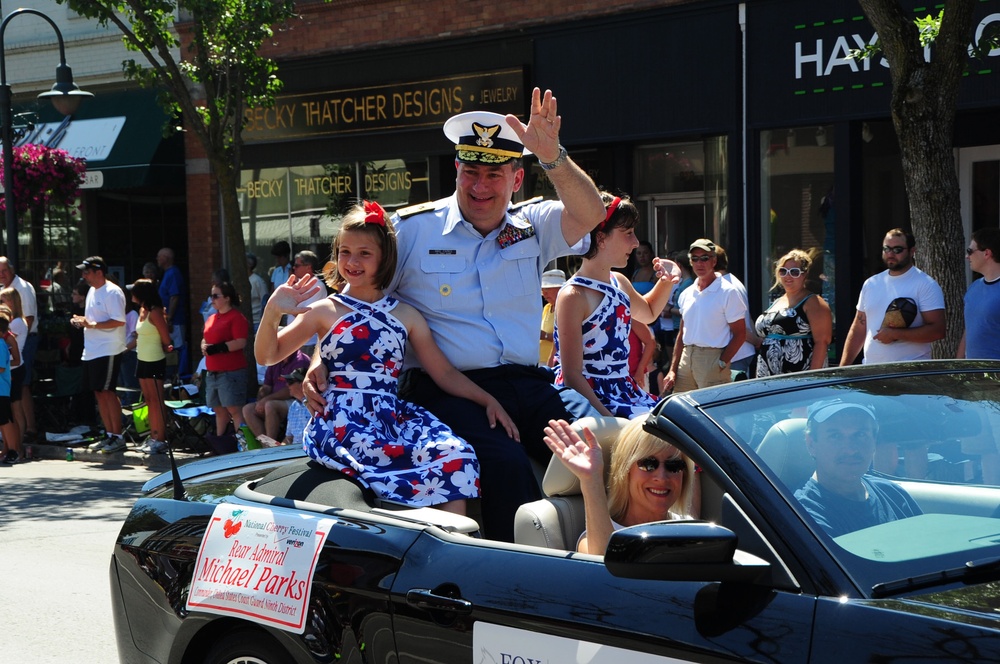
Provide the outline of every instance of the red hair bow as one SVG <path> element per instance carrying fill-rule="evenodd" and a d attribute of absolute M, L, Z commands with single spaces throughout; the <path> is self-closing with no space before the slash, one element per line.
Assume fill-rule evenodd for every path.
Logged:
<path fill-rule="evenodd" d="M 622 200 L 619 196 L 615 196 L 607 209 L 605 220 L 601 222 L 597 225 L 596 230 L 601 231 L 603 230 L 605 226 L 619 206 Z"/>
<path fill-rule="evenodd" d="M 384 210 L 377 202 L 371 201 L 363 201 L 363 207 L 366 214 L 365 219 L 365 223 L 373 223 L 384 227 L 386 224 L 386 214 Z"/>

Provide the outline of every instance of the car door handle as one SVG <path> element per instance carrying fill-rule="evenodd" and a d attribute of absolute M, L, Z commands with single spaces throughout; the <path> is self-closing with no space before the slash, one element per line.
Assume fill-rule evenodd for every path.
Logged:
<path fill-rule="evenodd" d="M 446 611 L 464 614 L 471 614 L 473 606 L 471 602 L 460 598 L 454 598 L 439 594 L 427 589 L 411 589 L 406 594 L 406 600 L 409 605 L 425 610 L 436 611 Z"/>

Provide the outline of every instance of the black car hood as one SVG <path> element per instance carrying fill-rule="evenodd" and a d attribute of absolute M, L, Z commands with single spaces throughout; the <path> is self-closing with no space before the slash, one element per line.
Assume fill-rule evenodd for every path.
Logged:
<path fill-rule="evenodd" d="M 258 465 L 265 465 L 278 463 L 304 457 L 305 453 L 300 445 L 288 445 L 211 457 L 187 463 L 178 467 L 178 472 L 182 482 L 208 474 L 233 471 Z M 170 471 L 161 474 L 147 481 L 143 487 L 143 492 L 147 493 L 161 488 L 171 483 L 173 479 Z"/>
<path fill-rule="evenodd" d="M 993 581 L 915 596 L 903 599 L 883 600 L 879 602 L 881 606 L 904 612 L 1000 630 L 1000 581 Z"/>

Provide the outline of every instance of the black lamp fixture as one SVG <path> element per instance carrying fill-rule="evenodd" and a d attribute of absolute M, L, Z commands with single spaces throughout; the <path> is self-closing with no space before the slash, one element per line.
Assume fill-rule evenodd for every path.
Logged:
<path fill-rule="evenodd" d="M 6 253 L 8 259 L 12 264 L 17 264 L 19 250 L 16 205 L 13 183 L 13 145 L 15 137 L 15 129 L 13 125 L 12 96 L 11 89 L 7 82 L 5 57 L 4 36 L 8 23 L 17 16 L 27 14 L 35 15 L 47 21 L 56 33 L 59 49 L 59 63 L 56 69 L 56 81 L 50 91 L 41 93 L 37 97 L 50 99 L 57 111 L 64 115 L 72 115 L 78 108 L 82 100 L 95 95 L 82 90 L 73 82 L 72 70 L 66 63 L 64 43 L 62 35 L 57 25 L 46 15 L 38 10 L 27 8 L 19 8 L 9 13 L 0 24 L 0 137 L 2 141 L 3 169 L 3 182 L 5 203 Z"/>

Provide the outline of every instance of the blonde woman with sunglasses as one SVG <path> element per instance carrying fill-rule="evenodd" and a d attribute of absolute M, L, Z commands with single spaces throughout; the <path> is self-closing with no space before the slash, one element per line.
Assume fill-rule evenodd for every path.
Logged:
<path fill-rule="evenodd" d="M 577 552 L 604 555 L 611 535 L 616 530 L 646 523 L 697 517 L 700 507 L 700 491 L 694 464 L 673 445 L 643 430 L 644 416 L 632 420 L 622 429 L 612 451 L 605 492 L 604 456 L 600 445 L 591 431 L 584 426 L 582 438 L 565 420 L 550 420 L 543 440 L 559 460 L 579 479 L 585 507 L 586 529 L 578 540 Z"/>
<path fill-rule="evenodd" d="M 806 289 L 806 278 L 811 262 L 809 255 L 801 249 L 792 249 L 775 263 L 775 285 L 781 287 L 784 292 L 755 322 L 755 331 L 759 345 L 756 367 L 756 378 L 821 368 L 827 365 L 828 348 L 832 338 L 832 316 L 830 308 L 823 298 Z"/>

